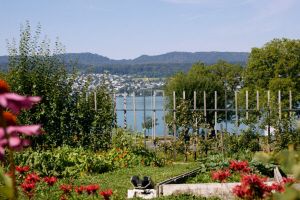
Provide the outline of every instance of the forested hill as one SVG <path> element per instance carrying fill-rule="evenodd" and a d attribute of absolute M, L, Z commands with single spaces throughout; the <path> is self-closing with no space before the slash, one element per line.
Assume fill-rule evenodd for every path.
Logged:
<path fill-rule="evenodd" d="M 199 62 L 203 62 L 207 64 L 213 64 L 220 60 L 224 60 L 231 63 L 238 63 L 242 65 L 246 64 L 249 54 L 245 52 L 198 52 L 194 53 L 186 52 L 172 52 L 153 56 L 143 55 L 134 59 L 130 59 L 116 60 L 96 54 L 88 53 L 70 53 L 59 55 L 59 57 L 63 58 L 68 65 L 70 69 L 75 66 L 79 71 L 83 72 L 87 72 L 100 73 L 106 71 L 116 74 L 136 74 L 140 75 L 161 77 L 162 76 L 169 76 L 179 71 L 187 71 L 191 67 L 193 63 Z M 7 56 L 0 56 L 0 65 L 1 69 L 5 69 L 7 65 Z"/>

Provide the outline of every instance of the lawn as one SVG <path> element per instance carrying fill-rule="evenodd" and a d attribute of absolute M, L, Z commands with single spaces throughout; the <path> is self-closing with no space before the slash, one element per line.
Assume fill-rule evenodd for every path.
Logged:
<path fill-rule="evenodd" d="M 34 199 L 60 199 L 62 192 L 59 187 L 63 184 L 69 184 L 73 186 L 73 190 L 67 199 L 103 199 L 99 195 L 95 198 L 86 194 L 79 195 L 75 193 L 74 188 L 77 186 L 83 185 L 98 184 L 100 187 L 100 191 L 108 189 L 113 189 L 113 194 L 112 199 L 126 199 L 127 195 L 127 190 L 133 188 L 130 182 L 130 178 L 134 175 L 145 176 L 150 176 L 155 184 L 162 181 L 172 177 L 192 170 L 198 167 L 198 163 L 191 162 L 189 163 L 180 163 L 170 164 L 163 167 L 159 167 L 141 166 L 130 168 L 125 168 L 117 170 L 110 172 L 99 174 L 88 174 L 90 175 L 83 174 L 76 178 L 72 177 L 59 179 L 57 183 L 51 188 L 42 183 L 38 185 L 33 195 Z M 202 198 L 196 198 L 192 196 L 185 196 L 183 197 L 164 197 L 158 199 L 204 199 Z M 21 192 L 21 188 L 19 189 L 20 193 L 20 199 L 29 199 Z"/>
<path fill-rule="evenodd" d="M 197 168 L 198 164 L 196 163 L 176 163 L 178 164 L 169 165 L 162 167 L 144 167 L 126 168 L 111 172 L 100 174 L 81 177 L 76 180 L 76 184 L 81 184 L 98 183 L 104 189 L 108 188 L 112 188 L 114 192 L 114 198 L 120 199 L 124 199 L 127 195 L 127 190 L 133 188 L 130 182 L 130 178 L 134 175 L 145 176 L 150 176 L 155 184 L 166 179 L 183 173 Z"/>

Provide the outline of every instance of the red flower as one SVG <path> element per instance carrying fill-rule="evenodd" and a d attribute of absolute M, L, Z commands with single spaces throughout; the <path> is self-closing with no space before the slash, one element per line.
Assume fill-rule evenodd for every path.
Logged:
<path fill-rule="evenodd" d="M 67 197 L 65 195 L 61 195 L 63 196 L 60 196 L 60 200 L 67 200 Z"/>
<path fill-rule="evenodd" d="M 0 78 L 0 94 L 9 92 L 10 90 L 10 88 L 8 84 L 5 80 L 1 80 Z"/>
<path fill-rule="evenodd" d="M 235 186 L 233 189 L 233 193 L 238 197 L 244 199 L 261 199 L 266 197 L 270 194 L 272 190 L 281 191 L 282 191 L 280 184 L 274 184 L 270 186 L 267 185 L 263 182 L 266 181 L 266 178 L 260 177 L 258 175 L 254 174 L 249 174 L 251 175 L 246 175 L 242 177 L 241 181 L 241 185 Z"/>
<path fill-rule="evenodd" d="M 212 179 L 218 181 L 222 182 L 226 182 L 226 179 L 231 175 L 229 171 L 230 170 L 220 170 L 212 172 Z"/>
<path fill-rule="evenodd" d="M 285 191 L 284 184 L 274 183 L 270 186 L 269 187 L 270 192 L 273 191 L 280 192 L 281 193 Z"/>
<path fill-rule="evenodd" d="M 24 182 L 20 185 L 24 192 L 31 192 L 35 187 L 35 183 L 33 182 L 25 182 L 27 181 Z"/>
<path fill-rule="evenodd" d="M 47 186 L 52 186 L 57 182 L 57 178 L 53 176 L 51 177 L 46 177 L 44 178 L 44 182 L 45 182 L 49 185 Z"/>
<path fill-rule="evenodd" d="M 247 173 L 249 173 L 251 169 L 250 170 L 249 165 L 247 161 L 240 161 L 232 160 L 231 159 L 229 168 L 234 171 L 239 171 Z"/>
<path fill-rule="evenodd" d="M 233 190 L 233 195 L 234 193 L 237 197 L 241 198 L 245 198 L 246 197 L 248 192 L 248 188 L 247 187 L 243 187 L 240 185 L 238 185 L 234 187 Z"/>
<path fill-rule="evenodd" d="M 25 182 L 20 185 L 22 189 L 25 194 L 26 195 L 27 195 L 30 200 L 32 198 L 34 193 L 33 192 L 34 188 L 35 190 L 35 184 L 34 182 L 30 182 L 30 183 L 25 181 Z"/>
<path fill-rule="evenodd" d="M 86 188 L 84 187 L 86 186 L 76 186 L 75 188 L 75 192 L 78 194 L 82 194 Z"/>
<path fill-rule="evenodd" d="M 32 174 L 28 174 L 25 179 L 25 182 L 30 183 L 35 183 L 39 181 L 40 181 L 40 177 L 36 174 L 34 173 L 30 173 Z"/>
<path fill-rule="evenodd" d="M 89 194 L 95 194 L 99 188 L 100 188 L 98 184 L 93 184 L 85 186 L 85 189 L 87 193 L 87 194 L 91 195 Z"/>
<path fill-rule="evenodd" d="M 284 176 L 282 181 L 284 184 L 295 183 L 296 180 L 293 178 L 285 177 Z"/>
<path fill-rule="evenodd" d="M 29 171 L 30 169 L 30 167 L 28 166 L 22 166 L 24 167 L 20 166 L 16 166 L 16 172 L 17 170 L 20 174 L 24 174 L 24 173 Z"/>
<path fill-rule="evenodd" d="M 102 195 L 105 200 L 109 200 L 110 198 L 111 195 L 112 197 L 113 191 L 110 189 L 102 191 L 98 194 Z"/>
<path fill-rule="evenodd" d="M 67 194 L 71 193 L 72 189 L 72 185 L 66 184 L 62 184 L 60 187 L 60 189 L 65 193 L 63 194 Z"/>

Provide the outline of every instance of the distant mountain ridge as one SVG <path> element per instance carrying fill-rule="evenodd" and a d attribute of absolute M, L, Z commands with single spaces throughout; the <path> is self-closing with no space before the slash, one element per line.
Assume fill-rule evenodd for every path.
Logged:
<path fill-rule="evenodd" d="M 187 71 L 195 62 L 202 62 L 206 64 L 213 64 L 220 60 L 224 60 L 230 63 L 235 63 L 245 65 L 247 62 L 249 54 L 248 52 L 214 52 L 173 52 L 157 55 L 142 55 L 134 59 L 123 59 L 119 60 L 113 59 L 100 55 L 87 52 L 88 53 L 69 53 L 58 55 L 61 58 L 66 62 L 70 69 L 74 66 L 80 71 L 87 73 L 87 72 L 100 73 L 107 71 L 118 74 L 136 74 L 148 76 L 169 76 L 179 71 Z M 0 68 L 3 69 L 7 68 L 8 58 L 7 56 L 0 56 Z"/>
<path fill-rule="evenodd" d="M 116 60 L 96 54 L 88 53 L 70 53 L 64 54 L 66 61 L 74 60 L 73 61 L 77 59 L 78 63 L 85 64 L 101 65 L 102 64 L 151 64 L 174 63 L 193 63 L 201 61 L 208 64 L 214 63 L 221 59 L 233 63 L 246 63 L 248 58 L 249 54 L 248 52 L 197 52 L 193 53 L 189 52 L 171 52 L 163 54 L 150 56 L 148 55 L 142 55 L 134 59 L 128 59 Z"/>

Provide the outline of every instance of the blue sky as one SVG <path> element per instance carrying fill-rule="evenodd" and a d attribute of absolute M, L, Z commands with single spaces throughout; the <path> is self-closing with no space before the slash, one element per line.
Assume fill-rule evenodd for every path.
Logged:
<path fill-rule="evenodd" d="M 300 39 L 300 0 L 295 0 L 0 0 L 0 55 L 7 55 L 6 39 L 10 40 L 14 38 L 18 41 L 20 30 L 20 25 L 28 19 L 34 29 L 39 22 L 42 26 L 42 33 L 55 42 L 56 36 L 66 47 L 66 52 L 92 52 L 116 59 L 125 58 L 134 58 L 143 54 L 154 55 L 174 51 L 187 51 L 191 52 L 204 51 L 251 51 L 251 47 L 260 47 L 271 39 L 284 37 L 296 39 Z"/>

